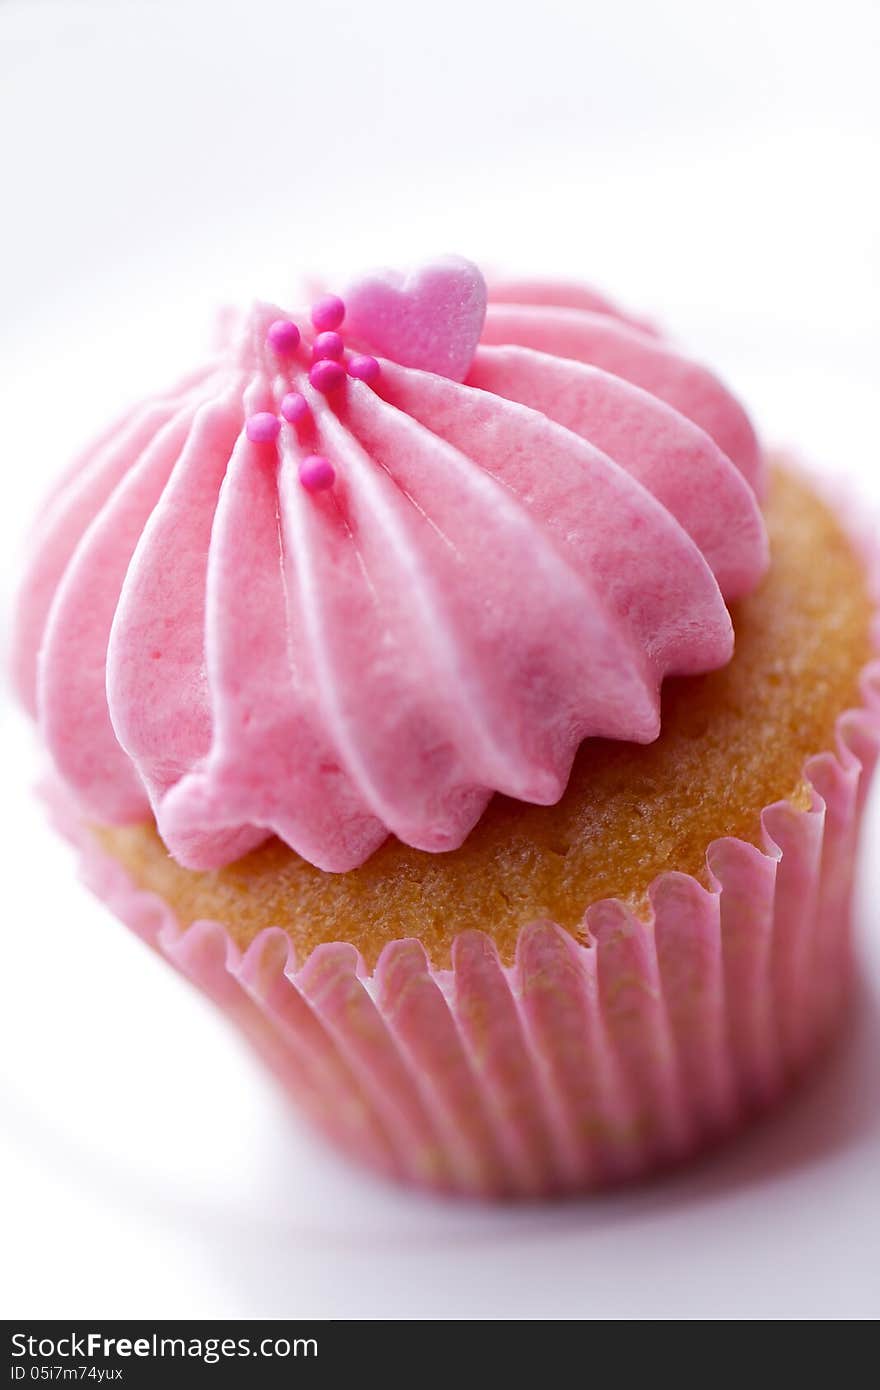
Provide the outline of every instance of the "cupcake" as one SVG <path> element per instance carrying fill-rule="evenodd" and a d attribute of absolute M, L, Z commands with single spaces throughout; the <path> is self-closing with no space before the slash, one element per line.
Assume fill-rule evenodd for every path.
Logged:
<path fill-rule="evenodd" d="M 851 970 L 850 901 L 862 809 L 880 742 L 880 687 L 870 555 L 795 463 L 763 452 L 745 410 L 712 373 L 590 289 L 547 282 L 487 282 L 471 262 L 449 257 L 410 276 L 376 272 L 296 313 L 259 303 L 237 321 L 219 355 L 112 426 L 61 480 L 35 531 L 18 611 L 15 673 L 54 767 L 47 793 L 57 823 L 79 848 L 86 879 L 132 929 L 230 1015 L 320 1131 L 366 1164 L 407 1182 L 469 1195 L 529 1197 L 580 1191 L 645 1174 L 715 1142 L 776 1100 L 830 1040 L 843 1012 Z"/>

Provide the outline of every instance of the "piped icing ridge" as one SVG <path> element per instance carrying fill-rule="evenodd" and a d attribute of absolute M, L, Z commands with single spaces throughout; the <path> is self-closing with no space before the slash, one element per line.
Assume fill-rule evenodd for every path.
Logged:
<path fill-rule="evenodd" d="M 452 257 L 405 279 L 383 271 L 292 317 L 267 304 L 254 306 L 228 350 L 168 392 L 140 406 L 89 450 L 58 488 L 42 518 L 20 604 L 16 664 L 21 691 L 38 717 L 51 754 L 89 817 L 115 824 L 154 816 L 171 854 L 191 869 L 217 868 L 275 833 L 320 868 L 341 872 L 362 863 L 389 833 L 428 851 L 459 846 L 495 790 L 544 805 L 561 796 L 579 741 L 592 735 L 643 742 L 657 737 L 662 678 L 711 670 L 730 658 L 734 636 L 725 603 L 753 588 L 766 568 L 768 545 L 756 497 L 762 486 L 760 451 L 745 412 L 715 378 L 589 290 L 524 283 L 488 293 L 477 267 Z"/>

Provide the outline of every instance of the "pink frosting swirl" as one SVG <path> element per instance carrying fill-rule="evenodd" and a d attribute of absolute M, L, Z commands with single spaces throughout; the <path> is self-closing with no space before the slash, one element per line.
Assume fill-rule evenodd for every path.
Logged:
<path fill-rule="evenodd" d="M 759 509 L 762 459 L 746 414 L 715 377 L 589 290 L 540 284 L 498 285 L 487 304 L 480 274 L 465 262 L 445 262 L 410 281 L 375 276 L 350 291 L 345 343 L 379 357 L 379 382 L 351 379 L 327 395 L 309 381 L 309 340 L 282 358 L 266 342 L 278 308 L 256 305 L 229 352 L 120 421 L 67 473 L 40 521 L 19 608 L 15 669 L 56 764 L 89 816 L 108 823 L 136 822 L 152 813 L 173 856 L 200 870 L 232 861 L 273 833 L 323 870 L 343 871 L 362 863 L 389 833 L 428 851 L 459 846 L 495 791 L 540 804 L 559 799 L 580 740 L 592 736 L 650 742 L 659 732 L 659 688 L 665 675 L 704 672 L 729 660 L 734 636 L 725 603 L 754 587 L 767 565 L 767 541 Z M 302 393 L 311 410 L 304 424 L 282 421 L 276 441 L 251 440 L 244 422 L 258 411 L 277 415 L 290 392 Z M 309 492 L 298 468 L 313 453 L 332 462 L 333 487 Z"/>

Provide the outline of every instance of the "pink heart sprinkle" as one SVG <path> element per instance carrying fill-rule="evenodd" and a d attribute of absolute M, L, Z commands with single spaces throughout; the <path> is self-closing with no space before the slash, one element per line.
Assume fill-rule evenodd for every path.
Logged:
<path fill-rule="evenodd" d="M 344 296 L 347 334 L 362 340 L 380 355 L 404 366 L 418 368 L 461 382 L 468 373 L 482 330 L 486 312 L 487 288 L 479 268 L 461 257 L 446 257 L 405 276 L 390 269 L 371 273 L 349 287 Z"/>

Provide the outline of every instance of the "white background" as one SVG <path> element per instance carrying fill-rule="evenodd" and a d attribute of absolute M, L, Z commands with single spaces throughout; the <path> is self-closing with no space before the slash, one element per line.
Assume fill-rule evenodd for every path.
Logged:
<path fill-rule="evenodd" d="M 878 502 L 877 351 L 880 310 L 877 171 L 880 10 L 874 3 L 541 0 L 541 4 L 325 0 L 204 4 L 8 1 L 0 6 L 0 382 L 3 438 L 0 573 L 4 630 L 24 524 L 53 473 L 111 410 L 184 369 L 206 343 L 213 304 L 254 295 L 287 299 L 302 270 L 331 274 L 452 249 L 505 269 L 577 274 L 660 316 L 735 382 L 768 438 L 795 442 L 819 465 Z M 861 887 L 860 923 L 868 980 L 839 1051 L 787 1109 L 712 1162 L 637 1192 L 548 1209 L 497 1210 L 428 1201 L 366 1180 L 312 1142 L 221 1021 L 75 884 L 70 854 L 47 833 L 28 787 L 36 763 L 25 725 L 3 692 L 3 946 L 0 958 L 0 1193 L 3 1245 L 0 1312 L 8 1316 L 180 1316 L 862 1318 L 880 1313 L 880 876 L 872 854 Z"/>

